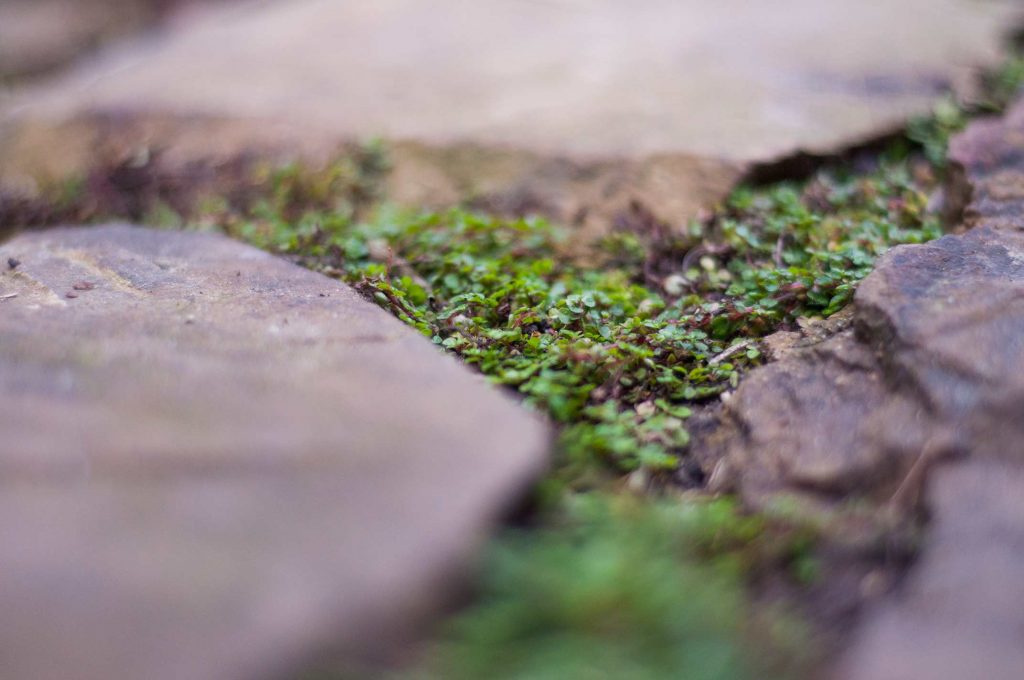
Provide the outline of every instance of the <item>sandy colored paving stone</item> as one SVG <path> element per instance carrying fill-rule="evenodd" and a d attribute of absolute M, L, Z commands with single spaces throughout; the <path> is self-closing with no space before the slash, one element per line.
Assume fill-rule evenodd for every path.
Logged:
<path fill-rule="evenodd" d="M 440 0 L 426 4 L 417 0 L 280 0 L 237 6 L 161 38 L 118 49 L 62 79 L 15 96 L 7 103 L 8 123 L 0 141 L 0 178 L 18 188 L 89 162 L 94 156 L 77 122 L 101 113 L 177 120 L 179 129 L 216 121 L 277 121 L 295 126 L 285 146 L 326 148 L 338 138 L 381 136 L 410 144 L 397 149 L 393 193 L 401 200 L 423 203 L 478 198 L 542 209 L 564 221 L 609 225 L 635 198 L 662 218 L 678 223 L 722 197 L 751 164 L 804 150 L 825 153 L 893 130 L 910 115 L 927 111 L 948 85 L 963 85 L 973 68 L 997 62 L 1001 37 L 1012 25 L 1013 2 L 961 0 L 784 0 L 767 4 L 740 0 L 647 0 L 625 3 L 614 0 Z M 145 143 L 166 149 L 190 134 L 189 132 L 144 135 Z"/>
<path fill-rule="evenodd" d="M 801 148 L 824 150 L 879 132 L 909 113 L 924 111 L 941 89 L 971 66 L 993 61 L 1005 26 L 1005 5 L 958 0 L 785 0 L 771 4 L 745 1 L 649 0 L 627 4 L 616 1 L 439 0 L 426 5 L 416 0 L 286 0 L 237 8 L 150 45 L 128 49 L 48 90 L 36 101 L 41 112 L 63 114 L 86 108 L 144 107 L 184 114 L 299 118 L 357 135 L 377 135 L 435 143 L 467 141 L 555 153 L 640 156 L 670 152 L 748 160 L 766 159 Z"/>
<path fill-rule="evenodd" d="M 144 24 L 148 15 L 142 4 L 131 2 L 126 3 L 56 0 L 7 0 L 0 4 L 0 83 L 8 79 L 40 75 L 70 62 L 79 54 L 95 48 L 104 40 L 128 27 Z"/>
<path fill-rule="evenodd" d="M 548 435 L 541 424 L 420 336 L 339 283 L 216 235 L 106 226 L 57 229 L 20 236 L 0 247 L 0 588 L 0 654 L 5 678 L 64 678 L 244 679 L 285 676 L 321 654 L 355 657 L 385 653 L 441 606 L 486 530 L 544 466 Z"/>

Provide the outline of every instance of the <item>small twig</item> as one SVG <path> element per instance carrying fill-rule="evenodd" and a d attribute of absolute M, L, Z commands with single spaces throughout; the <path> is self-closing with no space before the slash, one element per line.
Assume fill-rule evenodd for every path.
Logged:
<path fill-rule="evenodd" d="M 680 269 L 684 275 L 693 265 L 695 260 L 698 260 L 700 257 L 709 252 L 709 249 L 703 244 L 699 244 L 688 251 L 683 258 Z"/>
<path fill-rule="evenodd" d="M 386 265 L 389 269 L 393 268 L 397 270 L 402 274 L 408 276 L 411 280 L 422 288 L 430 296 L 434 295 L 433 289 L 429 282 L 418 273 L 408 261 L 393 253 L 393 251 L 389 251 L 389 258 Z"/>
<path fill-rule="evenodd" d="M 755 341 L 751 340 L 746 340 L 732 346 L 715 356 L 709 361 L 709 365 L 715 365 L 721 362 L 745 348 L 750 346 Z"/>
<path fill-rule="evenodd" d="M 774 250 L 773 259 L 776 267 L 780 269 L 783 267 L 783 249 L 785 238 L 785 233 L 783 232 L 779 234 Z"/>
<path fill-rule="evenodd" d="M 0 296 L 0 301 L 3 301 L 12 299 L 18 297 L 18 293 L 12 293 L 6 295 Z"/>
<path fill-rule="evenodd" d="M 926 442 L 918 456 L 905 475 L 903 479 L 889 501 L 889 506 L 898 509 L 906 509 L 918 504 L 928 470 L 934 463 L 955 453 L 954 448 L 946 438 L 940 439 L 933 437 Z"/>

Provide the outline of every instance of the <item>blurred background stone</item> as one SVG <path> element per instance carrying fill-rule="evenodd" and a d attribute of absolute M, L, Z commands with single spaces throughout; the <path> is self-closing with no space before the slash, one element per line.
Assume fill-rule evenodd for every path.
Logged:
<path fill-rule="evenodd" d="M 0 186 L 33 187 L 82 171 L 95 156 L 91 141 L 105 115 L 162 121 L 162 133 L 144 136 L 140 143 L 162 148 L 185 144 L 192 128 L 234 120 L 250 131 L 269 121 L 292 126 L 279 146 L 327 150 L 340 139 L 380 137 L 397 143 L 392 194 L 398 202 L 434 206 L 467 199 L 523 207 L 602 234 L 636 200 L 660 219 L 679 225 L 722 197 L 751 166 L 802 152 L 826 154 L 894 132 L 912 115 L 926 112 L 950 87 L 965 87 L 975 69 L 995 64 L 1015 3 L 963 0 L 787 0 L 771 3 L 646 0 L 634 3 L 500 0 L 482 2 L 395 0 L 282 0 L 233 4 L 159 37 L 115 48 L 57 80 L 18 92 L 8 100 L 0 137 Z M 236 152 L 266 138 L 234 134 Z"/>

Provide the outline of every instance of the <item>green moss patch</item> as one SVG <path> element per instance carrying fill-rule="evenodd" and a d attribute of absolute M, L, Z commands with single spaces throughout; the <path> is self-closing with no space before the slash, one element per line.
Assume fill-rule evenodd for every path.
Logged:
<path fill-rule="evenodd" d="M 229 233 L 352 284 L 356 289 L 556 422 L 560 433 L 553 472 L 541 486 L 540 527 L 511 533 L 495 544 L 481 570 L 480 598 L 453 622 L 422 672 L 432 677 L 500 677 L 760 678 L 784 676 L 805 656 L 790 617 L 751 606 L 746 589 L 759 575 L 770 573 L 798 587 L 815 578 L 814 529 L 797 518 L 750 517 L 728 500 L 630 500 L 621 478 L 637 474 L 667 492 L 697 486 L 708 473 L 689 457 L 688 417 L 737 385 L 743 374 L 763 362 L 757 341 L 775 330 L 795 327 L 798 319 L 831 315 L 844 307 L 881 252 L 896 244 L 922 242 L 940 235 L 939 218 L 927 209 L 939 168 L 903 144 L 860 168 L 849 165 L 822 170 L 809 180 L 738 189 L 711 217 L 673 230 L 640 210 L 618 231 L 594 247 L 594 265 L 584 266 L 562 249 L 566 231 L 540 219 L 507 220 L 462 210 L 433 214 L 412 214 L 384 205 L 357 212 L 343 195 L 336 207 L 296 213 L 278 203 L 302 173 L 284 173 L 278 190 L 244 219 L 218 219 Z"/>
<path fill-rule="evenodd" d="M 699 487 L 709 471 L 690 458 L 688 418 L 736 386 L 744 373 L 764 362 L 758 340 L 775 330 L 796 328 L 798 319 L 830 316 L 845 307 L 879 255 L 895 244 L 919 243 L 940 235 L 939 217 L 927 208 L 943 168 L 909 143 L 898 143 L 882 155 L 825 168 L 806 180 L 739 189 L 708 218 L 685 225 L 663 225 L 638 205 L 609 237 L 596 245 L 588 266 L 566 253 L 566 230 L 540 219 L 503 219 L 462 209 L 419 215 L 365 199 L 376 194 L 361 181 L 327 179 L 292 167 L 270 178 L 273 189 L 242 213 L 221 206 L 204 219 L 233 235 L 350 283 L 363 294 L 545 415 L 559 427 L 554 468 L 540 488 L 539 527 L 513 532 L 495 543 L 482 569 L 479 598 L 448 627 L 421 671 L 431 677 L 503 677 L 759 678 L 784 676 L 808 656 L 789 616 L 751 605 L 746 589 L 764 573 L 798 588 L 815 578 L 814 528 L 796 518 L 750 517 L 728 500 L 670 498 L 685 488 Z M 622 478 L 638 476 L 667 495 L 664 500 L 631 501 Z M 949 130 L 935 121 L 920 125 L 934 145 L 943 146 Z"/>
<path fill-rule="evenodd" d="M 793 670 L 793 659 L 766 653 L 770 649 L 791 648 L 802 636 L 798 624 L 779 613 L 756 612 L 745 599 L 743 585 L 751 568 L 773 557 L 780 546 L 790 544 L 756 517 L 745 516 L 728 500 L 676 503 L 645 503 L 625 497 L 612 500 L 583 495 L 573 497 L 557 520 L 541 529 L 511 534 L 492 551 L 482 571 L 481 595 L 472 609 L 454 621 L 445 642 L 438 647 L 428 666 L 428 675 L 453 679 L 490 678 L 621 678 L 642 679 L 687 678 L 691 680 L 778 676 Z"/>
<path fill-rule="evenodd" d="M 894 244 L 921 242 L 939 235 L 938 219 L 925 210 L 934 177 L 927 165 L 897 156 L 864 173 L 825 171 L 806 182 L 738 190 L 713 218 L 678 231 L 652 222 L 640 230 L 620 231 L 596 246 L 601 266 L 585 267 L 562 253 L 563 230 L 540 219 L 507 220 L 459 210 L 438 214 L 408 214 L 383 205 L 362 221 L 350 209 L 314 210 L 297 217 L 271 200 L 255 209 L 252 218 L 229 226 L 230 233 L 348 282 L 383 307 L 562 425 L 558 477 L 576 489 L 641 467 L 659 475 L 674 472 L 685 457 L 689 440 L 685 422 L 692 409 L 736 386 L 742 373 L 762 361 L 756 340 L 803 317 L 829 315 L 844 307 L 878 255 Z"/>

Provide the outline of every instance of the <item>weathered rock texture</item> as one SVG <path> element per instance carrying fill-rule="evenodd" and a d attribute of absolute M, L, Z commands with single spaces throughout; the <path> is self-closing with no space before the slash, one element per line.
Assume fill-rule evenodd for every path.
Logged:
<path fill-rule="evenodd" d="M 245 5 L 151 43 L 114 53 L 58 82 L 13 98 L 5 132 L 0 131 L 0 180 L 20 190 L 79 171 L 94 158 L 89 129 L 106 114 L 176 122 L 177 132 L 158 126 L 138 143 L 163 148 L 181 144 L 190 126 L 240 120 L 250 131 L 264 128 L 258 121 L 284 121 L 294 128 L 282 146 L 329 148 L 335 139 L 378 135 L 403 143 L 395 154 L 394 197 L 410 203 L 442 203 L 467 198 L 545 212 L 600 233 L 635 198 L 663 219 L 678 224 L 723 196 L 751 164 L 798 152 L 827 153 L 895 130 L 910 115 L 927 111 L 948 85 L 964 85 L 974 67 L 994 64 L 1013 3 L 964 0 L 791 0 L 769 3 L 691 0 L 595 1 L 441 0 L 425 4 L 416 0 L 292 0 Z"/>
<path fill-rule="evenodd" d="M 932 517 L 921 561 L 909 575 L 905 590 L 869 613 L 858 642 L 838 675 L 853 680 L 980 677 L 1004 680 L 1024 677 L 1024 586 L 1019 569 L 1024 560 L 1024 139 L 1024 102 L 1018 103 L 1003 120 L 975 122 L 952 143 L 951 159 L 960 170 L 952 191 L 969 192 L 958 203 L 966 204 L 965 225 L 972 228 L 963 236 L 943 238 L 931 248 L 908 249 L 892 259 L 893 275 L 863 290 L 865 306 L 880 311 L 874 333 L 896 347 L 891 369 L 903 374 L 933 416 L 949 433 L 945 438 L 963 458 L 937 466 L 930 477 L 926 501 Z"/>
<path fill-rule="evenodd" d="M 940 467 L 931 475 L 927 500 L 933 515 L 920 562 L 913 567 L 904 586 L 894 597 L 867 611 L 854 646 L 835 676 L 843 680 L 958 680 L 964 678 L 1011 680 L 1024 676 L 1024 648 L 1022 626 L 1024 615 L 1024 582 L 1019 571 L 1024 552 L 1024 471 L 1019 462 L 1007 464 L 978 457 L 968 462 Z M 1020 455 L 1020 444 L 1011 452 Z"/>
<path fill-rule="evenodd" d="M 1022 103 L 1001 122 L 977 123 L 954 143 L 952 157 L 961 167 L 954 191 L 971 190 L 970 230 L 922 245 L 897 247 L 885 255 L 857 292 L 851 328 L 813 346 L 799 349 L 750 375 L 727 403 L 724 426 L 705 443 L 718 447 L 742 494 L 753 504 L 767 504 L 781 492 L 832 505 L 854 497 L 904 518 L 921 502 L 932 515 L 920 562 L 909 573 L 904 587 L 869 612 L 838 677 L 850 680 L 950 679 L 976 677 L 1007 679 L 1024 677 L 1024 591 L 1018 571 L 1024 557 L 1024 295 L 1024 109 Z"/>
<path fill-rule="evenodd" d="M 385 652 L 439 605 L 486 528 L 543 465 L 547 439 L 542 426 L 417 334 L 339 283 L 216 235 L 152 231 L 126 226 L 58 229 L 21 236 L 0 247 L 0 609 L 0 654 L 5 678 L 280 678 L 319 652 L 359 657 Z"/>

